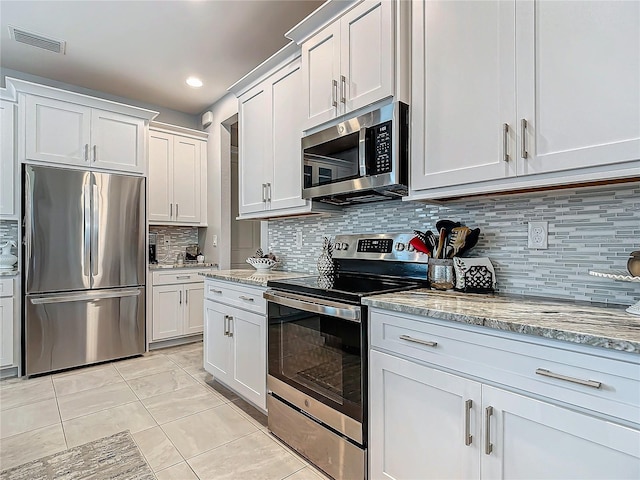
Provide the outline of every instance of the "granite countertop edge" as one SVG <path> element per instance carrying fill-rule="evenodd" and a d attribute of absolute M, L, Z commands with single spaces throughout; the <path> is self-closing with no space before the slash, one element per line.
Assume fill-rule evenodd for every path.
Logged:
<path fill-rule="evenodd" d="M 311 275 L 309 273 L 284 271 L 278 270 L 271 270 L 265 273 L 261 273 L 255 270 L 241 269 L 232 269 L 210 272 L 200 272 L 199 274 L 206 278 L 253 286 L 266 287 L 269 280 L 303 277 Z"/>
<path fill-rule="evenodd" d="M 428 317 L 470 325 L 480 326 L 502 331 L 517 333 L 626 352 L 640 354 L 640 317 L 624 312 L 623 307 L 589 306 L 586 310 L 582 304 L 561 301 L 539 300 L 547 306 L 560 306 L 564 310 L 559 313 L 561 319 L 554 319 L 554 311 L 546 315 L 538 315 L 537 321 L 529 319 L 531 316 L 524 313 L 523 303 L 535 301 L 538 299 L 500 298 L 500 303 L 508 312 L 513 305 L 513 320 L 495 318 L 490 315 L 471 315 L 460 311 L 487 300 L 471 294 L 452 294 L 451 300 L 455 300 L 456 306 L 449 309 L 431 305 L 433 299 L 441 299 L 444 293 L 432 293 L 420 292 L 420 299 L 416 299 L 416 291 L 367 297 L 363 298 L 363 304 L 373 307 L 395 312 Z M 575 310 L 574 321 L 567 319 L 573 307 Z M 585 316 L 589 317 L 584 326 L 582 323 Z M 602 321 L 596 318 L 601 311 Z M 616 319 L 622 320 L 617 326 Z"/>

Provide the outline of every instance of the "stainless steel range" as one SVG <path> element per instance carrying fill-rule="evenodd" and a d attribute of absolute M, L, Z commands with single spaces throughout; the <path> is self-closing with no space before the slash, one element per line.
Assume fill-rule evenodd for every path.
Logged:
<path fill-rule="evenodd" d="M 337 274 L 331 279 L 314 276 L 268 282 L 269 289 L 264 295 L 268 302 L 268 425 L 271 432 L 335 479 L 366 479 L 367 463 L 367 308 L 360 302 L 363 296 L 419 288 L 426 285 L 428 256 L 414 250 L 409 244 L 412 234 L 336 235 L 333 255 Z"/>

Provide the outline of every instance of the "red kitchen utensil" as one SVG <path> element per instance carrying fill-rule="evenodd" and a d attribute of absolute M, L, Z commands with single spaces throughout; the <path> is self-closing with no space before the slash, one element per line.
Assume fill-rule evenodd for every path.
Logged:
<path fill-rule="evenodd" d="M 424 242 L 418 237 L 413 237 L 409 242 L 409 244 L 413 246 L 417 251 L 431 255 L 431 252 Z"/>

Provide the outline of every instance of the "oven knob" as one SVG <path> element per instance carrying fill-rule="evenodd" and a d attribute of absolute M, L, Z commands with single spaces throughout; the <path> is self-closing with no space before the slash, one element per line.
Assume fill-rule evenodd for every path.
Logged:
<path fill-rule="evenodd" d="M 403 251 L 405 248 L 405 244 L 403 243 L 397 243 L 396 246 L 396 250 L 399 251 Z"/>
<path fill-rule="evenodd" d="M 347 244 L 349 243 L 343 242 L 341 245 L 341 249 L 343 250 L 347 250 L 349 245 Z"/>
<path fill-rule="evenodd" d="M 309 408 L 308 407 L 310 406 L 310 403 L 308 399 L 305 399 L 304 401 L 305 407 Z"/>
<path fill-rule="evenodd" d="M 415 251 L 415 247 L 411 244 L 409 244 L 407 248 L 408 251 L 411 252 Z"/>
<path fill-rule="evenodd" d="M 337 241 L 334 245 L 334 249 L 338 251 L 342 249 L 342 243 L 338 242 Z"/>

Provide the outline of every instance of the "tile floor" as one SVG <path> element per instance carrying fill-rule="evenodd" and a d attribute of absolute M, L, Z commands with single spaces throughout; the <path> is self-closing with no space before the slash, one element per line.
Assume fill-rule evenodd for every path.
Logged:
<path fill-rule="evenodd" d="M 268 433 L 265 416 L 221 385 L 214 383 L 212 377 L 202 367 L 202 342 L 155 351 L 139 357 L 27 380 L 13 379 L 0 381 L 0 470 L 8 468 L 125 430 L 129 431 L 159 480 L 259 479 L 270 480 L 321 480 L 325 477 Z"/>

